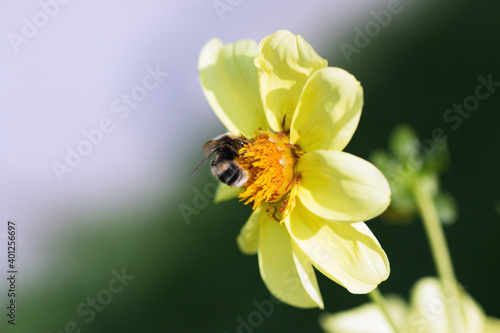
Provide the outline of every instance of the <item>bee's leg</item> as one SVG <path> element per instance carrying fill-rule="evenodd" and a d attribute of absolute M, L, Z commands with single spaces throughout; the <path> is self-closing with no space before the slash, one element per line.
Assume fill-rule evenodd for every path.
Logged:
<path fill-rule="evenodd" d="M 248 143 L 253 146 L 253 142 L 250 140 L 244 137 L 243 136 L 242 141 L 244 141 Z M 245 151 L 240 154 L 239 155 L 239 156 L 243 156 L 248 150 Z"/>
<path fill-rule="evenodd" d="M 246 138 L 244 138 L 245 141 L 249 143 L 249 144 L 253 146 L 253 142 L 250 140 Z"/>

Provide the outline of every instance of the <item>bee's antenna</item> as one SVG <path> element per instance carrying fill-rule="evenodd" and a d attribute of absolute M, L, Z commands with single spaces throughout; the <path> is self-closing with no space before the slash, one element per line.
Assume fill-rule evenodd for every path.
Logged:
<path fill-rule="evenodd" d="M 207 162 L 209 158 L 213 155 L 214 152 L 206 156 L 194 170 L 190 175 L 189 178 L 191 178 L 202 165 Z"/>

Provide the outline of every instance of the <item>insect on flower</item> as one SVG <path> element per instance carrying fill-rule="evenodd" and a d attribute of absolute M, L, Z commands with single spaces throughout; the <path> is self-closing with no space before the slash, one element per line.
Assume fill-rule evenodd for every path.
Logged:
<path fill-rule="evenodd" d="M 283 30 L 263 39 L 259 45 L 248 39 L 225 45 L 218 39 L 210 39 L 201 52 L 198 64 L 202 89 L 211 107 L 228 131 L 203 145 L 205 157 L 195 171 L 213 156 L 210 164 L 212 173 L 221 181 L 216 197 L 227 199 L 237 197 L 252 207 L 252 213 L 237 238 L 239 249 L 246 254 L 257 254 L 262 279 L 272 294 L 283 302 L 302 308 L 324 307 L 313 267 L 353 293 L 368 293 L 388 277 L 390 270 L 387 257 L 377 240 L 363 221 L 374 218 L 385 210 L 390 202 L 390 188 L 383 174 L 369 162 L 343 151 L 353 136 L 359 121 L 363 104 L 363 89 L 354 76 L 340 68 L 330 67 L 303 38 Z"/>
<path fill-rule="evenodd" d="M 241 136 L 240 137 L 228 132 L 217 137 L 205 143 L 202 149 L 205 157 L 190 175 L 191 178 L 195 172 L 215 154 L 217 155 L 210 163 L 212 173 L 220 181 L 225 184 L 232 187 L 239 187 L 244 185 L 249 178 L 248 171 L 242 168 L 238 162 L 238 158 L 244 154 L 245 152 L 240 153 L 240 149 L 245 147 L 245 143 L 251 143 L 251 141 Z"/>

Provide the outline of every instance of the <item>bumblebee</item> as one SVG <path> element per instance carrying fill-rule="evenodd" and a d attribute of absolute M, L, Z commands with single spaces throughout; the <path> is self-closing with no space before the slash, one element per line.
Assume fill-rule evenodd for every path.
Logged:
<path fill-rule="evenodd" d="M 217 137 L 205 143 L 202 149 L 205 157 L 202 161 L 194 170 L 191 174 L 190 177 L 205 163 L 216 153 L 215 157 L 210 163 L 212 173 L 221 182 L 231 187 L 239 187 L 245 184 L 249 177 L 248 171 L 244 170 L 238 163 L 239 156 L 244 155 L 239 153 L 240 149 L 243 148 L 246 143 L 251 143 L 251 141 L 243 137 L 239 137 L 233 134 L 228 132 Z"/>

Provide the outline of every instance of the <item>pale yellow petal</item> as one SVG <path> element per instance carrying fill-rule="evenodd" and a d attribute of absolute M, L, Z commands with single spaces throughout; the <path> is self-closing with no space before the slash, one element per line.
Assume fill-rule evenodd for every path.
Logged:
<path fill-rule="evenodd" d="M 482 332 L 486 319 L 483 309 L 479 305 L 471 296 L 464 292 L 461 296 L 462 313 L 464 317 L 465 326 L 465 333 L 471 333 Z"/>
<path fill-rule="evenodd" d="M 262 220 L 267 218 L 265 214 L 261 214 L 262 210 L 262 206 L 253 211 L 251 215 L 241 230 L 237 238 L 237 243 L 239 248 L 242 253 L 249 255 L 256 254 L 258 250 L 259 238 L 259 226 Z"/>
<path fill-rule="evenodd" d="M 298 199 L 296 205 L 285 222 L 293 240 L 318 270 L 334 281 L 342 285 L 352 293 L 368 293 L 389 276 L 390 271 L 388 259 L 375 237 L 363 222 L 349 224 L 327 221 L 311 213 Z"/>
<path fill-rule="evenodd" d="M 216 192 L 214 200 L 215 203 L 217 203 L 235 198 L 241 193 L 243 192 L 243 189 L 239 187 L 231 187 L 226 185 L 222 183 L 219 183 Z"/>
<path fill-rule="evenodd" d="M 379 306 L 373 303 L 367 303 L 356 308 L 328 315 L 322 315 L 320 318 L 320 323 L 323 329 L 327 333 L 395 333 Z M 404 328 L 407 312 L 407 307 L 404 300 L 398 296 L 389 295 L 385 299 L 386 307 L 391 317 L 401 332 L 408 332 Z"/>
<path fill-rule="evenodd" d="M 319 288 L 313 266 L 306 255 L 300 250 L 296 243 L 292 241 L 292 252 L 294 261 L 296 265 L 298 275 L 301 282 L 302 286 L 316 305 L 318 307 L 322 309 L 324 308 L 323 301 Z"/>
<path fill-rule="evenodd" d="M 454 318 L 453 323 L 462 326 L 465 333 L 472 333 L 481 332 L 486 318 L 483 311 L 477 303 L 465 292 L 461 292 L 459 295 L 455 294 L 448 288 L 443 289 L 441 283 L 437 278 L 431 277 L 427 277 L 419 280 L 412 289 L 411 296 L 411 303 L 412 309 L 410 317 L 414 319 L 412 325 L 415 332 L 437 333 L 452 332 L 448 326 L 448 313 L 446 308 L 451 302 L 455 302 L 458 298 L 460 303 L 462 318 Z M 462 324 L 456 321 L 462 319 Z"/>
<path fill-rule="evenodd" d="M 198 65 L 201 85 L 206 98 L 215 113 L 228 130 L 235 134 L 242 134 L 248 137 L 253 137 L 259 128 L 268 129 L 267 121 L 262 107 L 258 85 L 257 69 L 254 63 L 254 59 L 257 54 L 257 44 L 251 40 L 244 40 L 231 44 L 223 44 L 219 39 L 211 39 L 203 48 L 200 55 Z"/>
<path fill-rule="evenodd" d="M 363 89 L 354 76 L 339 68 L 328 67 L 318 70 L 311 75 L 305 86 L 301 96 L 291 124 L 290 137 L 291 143 L 298 145 L 302 151 L 309 152 L 316 150 L 343 150 L 352 137 L 358 125 L 363 104 Z"/>
<path fill-rule="evenodd" d="M 411 317 L 414 318 L 412 325 L 413 331 L 419 328 L 422 332 L 431 333 L 444 333 L 449 332 L 448 327 L 448 322 L 445 305 L 439 280 L 432 278 L 422 278 L 414 285 L 410 296 L 411 302 Z M 459 297 L 456 295 L 451 295 L 451 297 Z"/>
<path fill-rule="evenodd" d="M 285 30 L 281 30 L 270 36 L 265 38 L 260 42 L 258 55 L 255 60 L 255 64 L 258 68 L 258 74 L 261 97 L 269 124 L 274 131 L 282 131 L 281 125 L 285 115 L 287 114 L 285 129 L 289 129 L 293 114 L 297 104 L 298 99 L 309 76 L 316 70 L 327 66 L 327 61 L 321 58 L 307 42 L 299 35 L 294 35 Z"/>
<path fill-rule="evenodd" d="M 482 330 L 481 333 L 496 333 L 500 332 L 500 319 L 492 317 L 487 317 Z"/>
<path fill-rule="evenodd" d="M 298 191 L 298 196 L 304 205 L 315 214 L 330 220 L 341 222 L 353 222 L 369 220 L 381 214 L 388 206 L 390 202 L 390 188 L 386 179 L 380 171 L 370 163 L 356 156 L 341 151 L 315 151 L 306 154 L 300 159 L 296 167 L 296 172 L 300 178 L 300 183 Z"/>
<path fill-rule="evenodd" d="M 278 299 L 288 304 L 302 308 L 306 308 L 323 307 L 323 305 L 312 266 L 308 263 L 300 252 L 294 250 L 286 227 L 273 219 L 268 218 L 265 220 L 261 220 L 260 224 L 258 257 L 259 259 L 259 266 L 262 278 L 270 292 Z M 266 214 L 264 209 L 261 214 Z"/>

